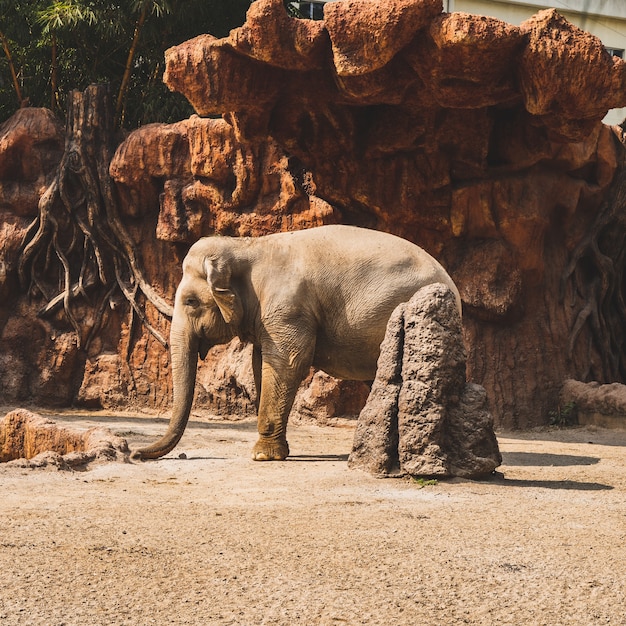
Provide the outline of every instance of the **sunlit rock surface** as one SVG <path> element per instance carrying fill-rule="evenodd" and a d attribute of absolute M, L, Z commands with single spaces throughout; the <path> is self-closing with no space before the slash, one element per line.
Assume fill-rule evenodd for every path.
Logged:
<path fill-rule="evenodd" d="M 146 126 L 130 134 L 117 150 L 110 171 L 122 206 L 122 217 L 138 249 L 149 281 L 171 303 L 187 247 L 198 237 L 215 233 L 252 236 L 342 221 L 389 231 L 418 243 L 442 261 L 458 285 L 463 301 L 468 380 L 484 387 L 497 426 L 524 427 L 546 422 L 564 378 L 608 378 L 600 366 L 602 351 L 585 325 L 571 342 L 571 332 L 588 301 L 566 277 L 569 259 L 593 226 L 623 163 L 622 132 L 601 124 L 607 109 L 626 105 L 624 61 L 608 55 L 598 39 L 570 24 L 554 10 L 542 11 L 518 27 L 484 16 L 445 12 L 438 0 L 340 0 L 326 4 L 324 22 L 289 18 L 280 0 L 259 0 L 251 5 L 246 23 L 221 40 L 206 34 L 167 50 L 165 79 L 169 87 L 186 95 L 199 115 L 175 124 Z M 100 333 L 86 354 L 72 344 L 70 327 L 62 321 L 37 319 L 37 303 L 28 301 L 17 284 L 16 267 L 21 239 L 36 213 L 37 199 L 52 175 L 62 147 L 62 130 L 47 112 L 22 110 L 0 127 L 0 283 L 0 392 L 5 402 L 24 398 L 63 406 L 79 399 L 91 407 L 125 403 L 164 408 L 170 401 L 169 357 L 163 347 L 113 305 Z M 240 381 L 227 388 L 197 387 L 209 405 L 234 408 L 233 397 L 246 386 Z M 203 367 L 220 370 L 223 351 Z M 241 409 L 250 403 L 242 391 Z M 319 391 L 331 399 L 325 384 Z"/>

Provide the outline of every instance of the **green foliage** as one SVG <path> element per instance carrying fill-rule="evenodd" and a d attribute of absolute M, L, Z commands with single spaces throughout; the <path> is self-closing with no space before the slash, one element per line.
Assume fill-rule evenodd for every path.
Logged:
<path fill-rule="evenodd" d="M 576 404 L 572 401 L 562 406 L 559 404 L 556 409 L 549 412 L 550 425 L 561 427 L 573 426 L 576 422 Z"/>
<path fill-rule="evenodd" d="M 164 66 L 164 53 L 167 48 L 203 33 L 221 37 L 244 22 L 249 0 L 0 0 L 0 123 L 12 115 L 21 104 L 50 107 L 63 112 L 67 96 L 72 89 L 83 90 L 92 83 L 110 83 L 113 93 L 120 93 L 119 123 L 126 128 L 133 128 L 152 121 L 175 121 L 188 116 L 193 111 L 184 97 L 169 92 L 162 82 Z M 124 81 L 126 67 L 129 75 Z"/>
<path fill-rule="evenodd" d="M 429 486 L 434 486 L 438 485 L 437 479 L 426 479 L 422 477 L 412 477 L 412 482 L 422 488 Z"/>
<path fill-rule="evenodd" d="M 85 23 L 91 26 L 97 23 L 97 16 L 92 7 L 87 6 L 83 6 L 75 0 L 67 0 L 65 1 L 57 1 L 43 8 L 37 12 L 37 20 L 42 26 L 42 34 L 45 35 L 62 31 L 64 29 L 71 29 Z"/>

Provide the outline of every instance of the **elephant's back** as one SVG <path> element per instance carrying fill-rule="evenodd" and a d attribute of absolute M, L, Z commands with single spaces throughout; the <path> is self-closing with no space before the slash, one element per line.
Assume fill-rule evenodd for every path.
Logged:
<path fill-rule="evenodd" d="M 423 249 L 405 239 L 384 232 L 347 225 L 326 225 L 305 230 L 274 234 L 266 237 L 271 243 L 270 249 L 274 247 L 282 248 L 293 260 L 302 258 L 310 261 L 311 265 L 318 263 L 326 263 L 337 269 L 346 269 L 359 265 L 398 266 L 407 268 L 427 266 L 440 267 L 439 263 Z"/>
<path fill-rule="evenodd" d="M 292 285 L 294 281 L 306 285 L 314 291 L 321 290 L 324 297 L 333 292 L 337 299 L 343 301 L 372 301 L 378 297 L 385 309 L 394 303 L 406 301 L 422 286 L 436 282 L 443 282 L 454 292 L 460 309 L 460 298 L 457 288 L 441 264 L 423 249 L 409 241 L 388 233 L 347 225 L 328 225 L 305 230 L 269 235 L 256 240 L 267 263 L 280 270 L 284 279 Z"/>
<path fill-rule="evenodd" d="M 408 294 L 409 298 L 422 286 L 436 282 L 447 284 L 456 294 L 457 290 L 447 273 L 440 263 L 423 249 L 409 241 L 388 233 L 345 225 L 332 225 L 301 231 L 300 237 L 294 239 L 297 249 L 296 256 L 302 258 L 302 268 L 308 277 L 341 293 L 346 292 L 351 295 L 357 288 L 364 298 L 369 291 L 372 298 L 376 294 L 381 298 L 400 302 Z"/>

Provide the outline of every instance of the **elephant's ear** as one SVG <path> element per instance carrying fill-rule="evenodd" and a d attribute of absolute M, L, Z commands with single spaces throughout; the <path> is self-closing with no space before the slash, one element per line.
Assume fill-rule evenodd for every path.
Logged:
<path fill-rule="evenodd" d="M 240 298 L 236 292 L 231 286 L 231 272 L 230 265 L 224 258 L 207 257 L 204 264 L 207 276 L 207 281 L 211 289 L 212 295 L 226 323 L 231 325 L 238 326 L 242 320 L 243 314 L 243 308 Z"/>

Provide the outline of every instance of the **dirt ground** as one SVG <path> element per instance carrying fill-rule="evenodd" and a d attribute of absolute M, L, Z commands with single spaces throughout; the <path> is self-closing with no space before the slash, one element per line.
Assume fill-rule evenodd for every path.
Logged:
<path fill-rule="evenodd" d="M 354 426 L 346 421 L 334 427 L 290 425 L 291 455 L 284 463 L 254 463 L 249 456 L 255 437 L 255 423 L 214 421 L 194 416 L 179 447 L 165 459 L 142 463 L 103 463 L 82 472 L 0 466 L 0 625 L 258 625 L 504 625 L 588 626 L 595 624 L 626 625 L 626 431 L 583 428 L 498 434 L 504 462 L 498 474 L 486 481 L 448 480 L 429 485 L 408 479 L 378 479 L 346 467 Z M 53 418 L 73 428 L 101 424 L 126 437 L 132 447 L 149 442 L 165 430 L 166 418 L 96 413 L 89 415 L 67 414 Z"/>

